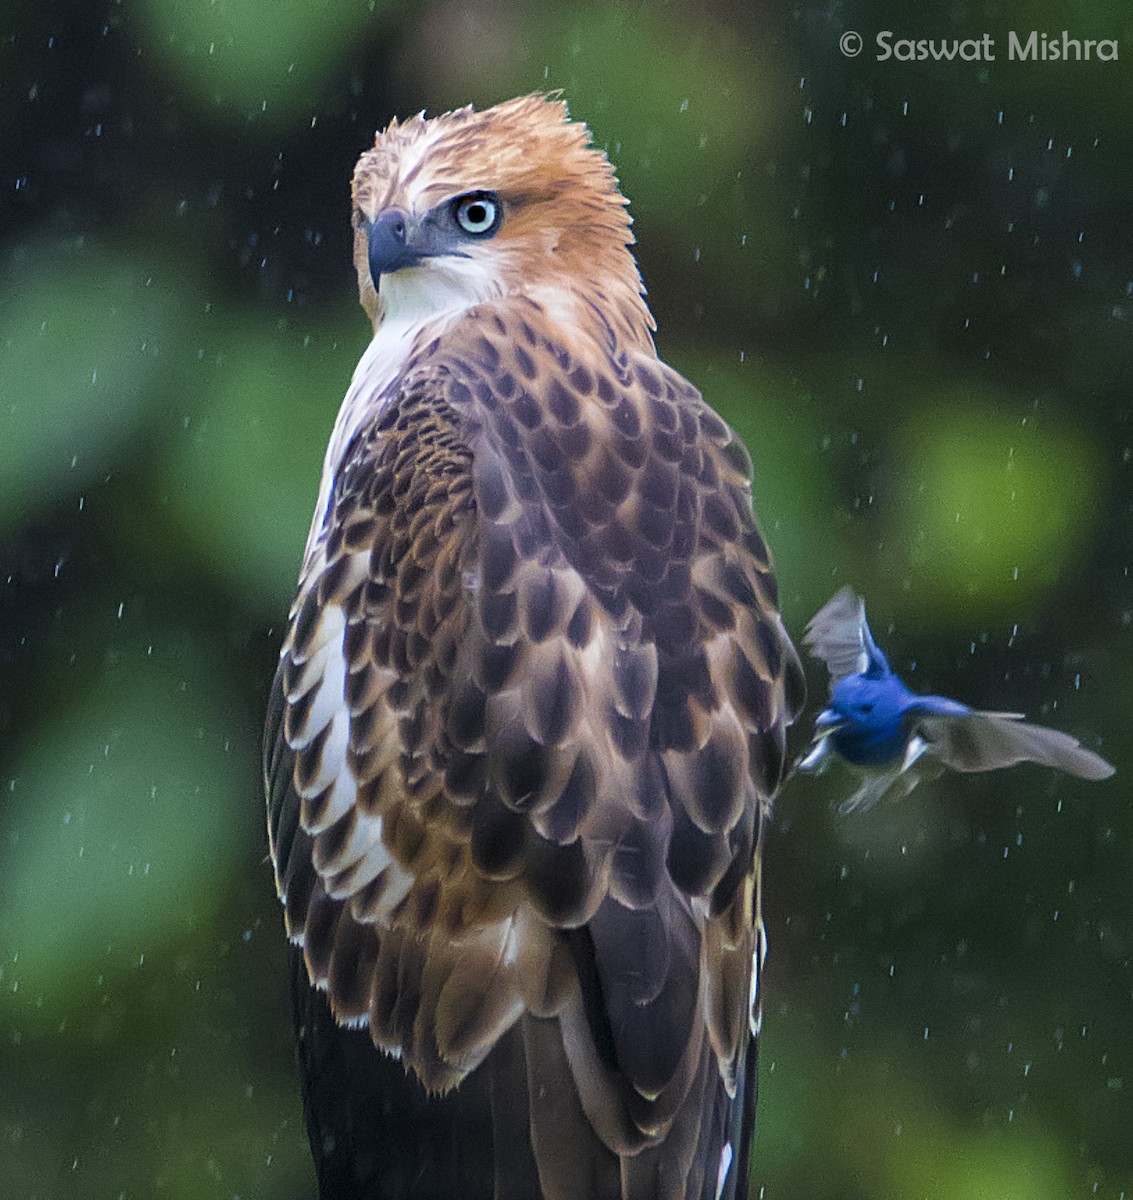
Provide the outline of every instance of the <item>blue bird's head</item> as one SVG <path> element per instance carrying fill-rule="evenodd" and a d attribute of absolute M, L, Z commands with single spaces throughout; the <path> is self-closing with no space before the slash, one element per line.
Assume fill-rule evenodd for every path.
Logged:
<path fill-rule="evenodd" d="M 905 752 L 907 737 L 905 718 L 916 698 L 894 673 L 846 675 L 834 684 L 828 705 L 819 715 L 816 722 L 818 728 L 827 730 L 835 749 L 846 760 L 859 766 L 880 766 L 901 758 Z"/>

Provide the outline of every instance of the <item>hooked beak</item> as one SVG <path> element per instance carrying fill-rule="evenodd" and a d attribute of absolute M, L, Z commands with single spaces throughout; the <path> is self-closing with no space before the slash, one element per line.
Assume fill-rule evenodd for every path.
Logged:
<path fill-rule="evenodd" d="M 377 289 L 381 275 L 416 265 L 429 256 L 429 252 L 417 244 L 415 224 L 405 211 L 395 208 L 380 211 L 367 228 L 370 274 Z"/>

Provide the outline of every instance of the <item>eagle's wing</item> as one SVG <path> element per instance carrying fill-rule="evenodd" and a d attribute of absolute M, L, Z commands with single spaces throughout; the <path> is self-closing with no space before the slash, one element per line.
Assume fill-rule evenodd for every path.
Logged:
<path fill-rule="evenodd" d="M 294 607 L 274 689 L 265 750 L 271 849 L 290 934 L 339 1021 L 367 1025 L 370 1037 L 438 1093 L 508 1062 L 513 1076 L 499 1075 L 492 1129 L 524 1109 L 525 1151 L 497 1147 L 495 1195 L 510 1195 L 500 1158 L 535 1162 L 542 1195 L 570 1200 L 632 1200 L 743 1195 L 755 1055 L 746 1056 L 760 937 L 758 858 L 764 822 L 784 768 L 785 732 L 801 701 L 801 670 L 778 615 L 770 560 L 751 511 L 750 462 L 742 444 L 688 383 L 655 359 L 558 342 L 534 303 L 476 310 L 418 354 L 348 450 Z"/>

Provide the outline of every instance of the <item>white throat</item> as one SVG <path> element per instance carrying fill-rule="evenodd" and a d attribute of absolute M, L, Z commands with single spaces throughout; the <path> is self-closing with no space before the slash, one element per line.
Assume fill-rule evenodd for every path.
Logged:
<path fill-rule="evenodd" d="M 383 315 L 380 327 L 391 321 L 433 320 L 455 311 L 459 312 L 482 302 L 497 298 L 503 293 L 503 284 L 482 258 L 471 252 L 466 255 L 447 255 L 429 259 L 421 266 L 404 269 L 379 278 L 379 313 Z"/>

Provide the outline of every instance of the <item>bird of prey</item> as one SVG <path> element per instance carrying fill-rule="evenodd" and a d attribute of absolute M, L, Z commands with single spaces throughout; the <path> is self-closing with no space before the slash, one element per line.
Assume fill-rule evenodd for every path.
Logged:
<path fill-rule="evenodd" d="M 392 122 L 357 163 L 351 190 L 360 301 L 374 327 L 335 424 L 270 703 L 264 746 L 270 850 L 289 937 L 305 1110 L 323 1200 L 671 1200 L 745 1197 L 755 1086 L 754 1030 L 761 959 L 760 856 L 765 824 L 785 766 L 785 733 L 801 705 L 802 669 L 779 616 L 770 556 L 753 515 L 748 450 L 689 382 L 657 358 L 624 199 L 608 160 L 555 96 L 531 95 L 490 108 Z"/>
<path fill-rule="evenodd" d="M 1020 714 L 983 712 L 942 696 L 913 694 L 900 679 L 873 638 L 866 619 L 863 599 L 844 587 L 810 621 L 804 639 L 814 656 L 825 662 L 831 675 L 829 705 L 818 714 L 813 747 L 797 766 L 802 771 L 822 771 L 835 755 L 860 772 L 863 779 L 855 792 L 840 805 L 839 812 L 867 811 L 890 789 L 905 795 L 921 781 L 939 774 L 946 767 L 963 772 L 985 771 L 1030 761 L 1090 780 L 1104 779 L 1115 773 L 1112 765 L 1065 733 L 1025 722 Z"/>

